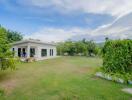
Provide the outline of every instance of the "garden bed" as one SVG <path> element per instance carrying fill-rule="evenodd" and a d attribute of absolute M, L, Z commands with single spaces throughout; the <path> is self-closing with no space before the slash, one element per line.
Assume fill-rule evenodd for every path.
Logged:
<path fill-rule="evenodd" d="M 113 75 L 106 73 L 101 72 L 97 72 L 95 75 L 98 77 L 111 81 L 117 82 L 118 83 L 127 84 L 131 84 L 132 86 L 132 80 L 126 78 L 118 77 L 118 76 L 113 74 Z M 125 77 L 125 76 L 124 75 L 124 77 Z"/>

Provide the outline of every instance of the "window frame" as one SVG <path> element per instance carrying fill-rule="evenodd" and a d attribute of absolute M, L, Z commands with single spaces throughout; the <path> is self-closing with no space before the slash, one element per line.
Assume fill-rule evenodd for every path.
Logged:
<path fill-rule="evenodd" d="M 41 49 L 41 57 L 46 57 L 47 55 L 47 49 Z"/>
<path fill-rule="evenodd" d="M 50 56 L 53 56 L 54 54 L 54 53 L 53 49 L 50 49 Z"/>

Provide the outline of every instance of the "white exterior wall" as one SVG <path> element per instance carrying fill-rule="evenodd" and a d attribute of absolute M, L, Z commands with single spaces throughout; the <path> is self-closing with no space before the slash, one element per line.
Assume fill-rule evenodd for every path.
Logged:
<path fill-rule="evenodd" d="M 44 44 L 32 43 L 24 43 L 20 44 L 17 44 L 12 47 L 13 48 L 15 48 L 15 53 L 16 51 L 15 56 L 16 57 L 18 57 L 18 48 L 26 48 L 26 52 L 28 56 L 30 54 L 27 52 L 31 51 L 27 49 L 28 47 L 33 48 L 35 48 L 35 57 L 37 60 L 41 60 L 49 58 L 56 57 L 57 52 L 56 47 L 55 45 Z M 47 49 L 47 56 L 43 57 L 41 57 L 41 49 Z M 50 49 L 53 49 L 53 56 L 50 56 Z"/>
<path fill-rule="evenodd" d="M 41 60 L 42 59 L 53 57 L 56 57 L 56 53 L 57 55 L 56 51 L 56 47 L 55 46 L 43 45 L 39 45 L 38 47 L 38 51 L 37 58 Z M 47 49 L 47 56 L 43 57 L 41 57 L 41 50 L 43 49 Z M 50 56 L 50 49 L 53 49 L 53 56 Z"/>

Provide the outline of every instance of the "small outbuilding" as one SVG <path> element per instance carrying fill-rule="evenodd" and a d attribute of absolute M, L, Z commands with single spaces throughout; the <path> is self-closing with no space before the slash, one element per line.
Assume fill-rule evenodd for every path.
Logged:
<path fill-rule="evenodd" d="M 56 49 L 56 44 L 54 43 L 49 43 L 43 42 L 39 40 L 30 39 L 28 40 L 24 40 L 17 42 L 13 43 L 12 46 L 12 51 L 14 52 L 14 56 L 16 57 L 25 58 L 25 59 L 30 58 L 34 58 L 36 60 L 41 60 L 51 58 L 56 57 L 57 54 Z"/>

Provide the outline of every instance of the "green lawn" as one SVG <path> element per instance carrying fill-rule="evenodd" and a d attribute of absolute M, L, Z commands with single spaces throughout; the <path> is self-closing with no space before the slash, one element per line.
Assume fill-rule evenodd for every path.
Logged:
<path fill-rule="evenodd" d="M 130 87 L 130 86 L 119 84 L 101 79 L 94 76 L 94 74 L 95 70 L 101 66 L 102 66 L 102 61 L 100 58 L 96 58 L 76 57 L 61 57 L 59 58 L 53 59 L 36 62 L 19 64 L 17 66 L 17 70 L 13 71 L 8 70 L 3 72 L 1 70 L 0 75 L 0 85 L 1 89 L 4 89 L 5 93 L 4 95 L 0 97 L 0 100 L 130 100 L 132 99 L 132 95 L 122 92 L 121 89 L 126 87 Z"/>

